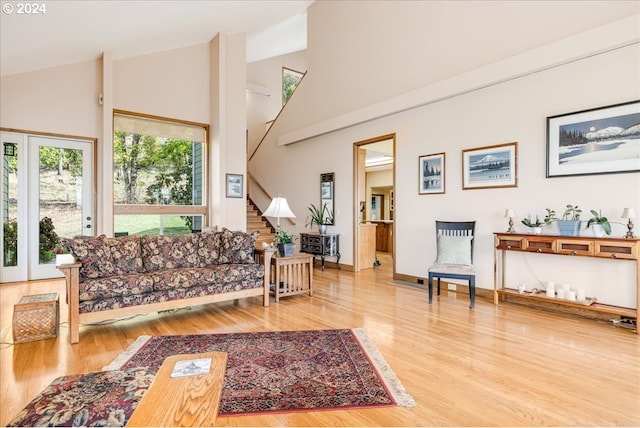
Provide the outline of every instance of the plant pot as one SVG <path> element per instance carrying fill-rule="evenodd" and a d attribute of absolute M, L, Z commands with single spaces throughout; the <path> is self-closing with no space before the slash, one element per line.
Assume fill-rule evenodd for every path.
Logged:
<path fill-rule="evenodd" d="M 567 236 L 578 236 L 581 226 L 582 221 L 568 220 L 558 220 L 557 222 L 558 224 L 560 235 Z"/>
<path fill-rule="evenodd" d="M 284 244 L 279 242 L 278 247 L 278 251 L 281 257 L 289 257 L 293 256 L 295 249 L 295 243 L 288 243 Z"/>
<path fill-rule="evenodd" d="M 318 229 L 320 234 L 326 234 L 327 232 L 327 225 L 318 225 Z"/>
<path fill-rule="evenodd" d="M 600 224 L 593 223 L 590 227 L 591 227 L 592 231 L 594 237 L 603 237 L 605 236 L 605 232 L 603 226 Z"/>
<path fill-rule="evenodd" d="M 56 265 L 71 264 L 75 263 L 75 259 L 73 255 L 71 254 L 56 254 Z"/>
<path fill-rule="evenodd" d="M 533 227 L 529 229 L 531 229 L 531 233 L 537 235 L 543 234 L 542 233 L 542 227 Z"/>

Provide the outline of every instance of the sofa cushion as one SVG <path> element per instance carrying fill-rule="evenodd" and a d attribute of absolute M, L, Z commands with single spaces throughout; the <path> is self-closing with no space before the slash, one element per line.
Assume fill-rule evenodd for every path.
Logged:
<path fill-rule="evenodd" d="M 219 259 L 219 263 L 223 264 L 228 263 L 253 264 L 255 263 L 254 255 L 255 247 L 255 243 L 259 232 L 247 233 L 240 231 L 232 231 L 224 227 L 221 233 L 221 238 Z"/>
<path fill-rule="evenodd" d="M 250 264 L 236 264 L 222 264 L 206 268 L 204 274 L 205 283 L 215 283 L 219 284 L 240 282 L 248 278 L 264 279 L 264 265 L 256 263 Z"/>
<path fill-rule="evenodd" d="M 144 235 L 142 239 L 142 255 L 144 268 L 149 272 L 163 269 L 167 269 L 187 267 L 196 267 L 200 265 L 200 259 L 198 255 L 199 239 L 199 234 L 195 233 L 181 235 Z"/>
<path fill-rule="evenodd" d="M 118 238 L 107 238 L 104 234 L 97 237 L 88 237 L 62 238 L 61 243 L 70 250 L 73 255 L 82 265 L 80 269 L 80 275 L 82 279 L 101 278 L 138 272 L 142 272 L 141 244 L 139 236 L 129 236 Z"/>
<path fill-rule="evenodd" d="M 99 299 L 107 299 L 112 297 L 137 295 L 147 293 L 153 291 L 153 279 L 151 275 L 142 273 L 138 274 L 133 274 L 115 275 L 110 277 L 86 279 L 79 284 L 79 300 L 83 301 Z"/>
<path fill-rule="evenodd" d="M 148 274 L 152 277 L 153 287 L 153 291 L 161 291 L 176 288 L 188 288 L 206 285 L 207 281 L 205 277 L 206 268 L 198 267 L 192 268 L 184 268 L 164 269 L 155 271 Z"/>
<path fill-rule="evenodd" d="M 221 244 L 222 232 L 215 231 L 208 231 L 200 233 L 200 238 L 198 252 L 202 266 L 211 266 L 219 263 L 219 259 Z"/>

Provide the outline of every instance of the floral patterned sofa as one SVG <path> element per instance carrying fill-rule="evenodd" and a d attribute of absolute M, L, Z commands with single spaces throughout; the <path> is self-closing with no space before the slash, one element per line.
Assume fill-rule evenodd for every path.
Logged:
<path fill-rule="evenodd" d="M 253 296 L 263 296 L 263 306 L 269 306 L 269 267 L 273 251 L 255 248 L 257 233 L 252 234 L 225 229 L 184 235 L 136 235 L 117 238 L 109 238 L 105 236 L 62 239 L 62 243 L 75 257 L 76 263 L 56 266 L 65 274 L 71 343 L 79 343 L 79 327 L 81 323 L 90 323 L 158 311 L 174 309 Z"/>

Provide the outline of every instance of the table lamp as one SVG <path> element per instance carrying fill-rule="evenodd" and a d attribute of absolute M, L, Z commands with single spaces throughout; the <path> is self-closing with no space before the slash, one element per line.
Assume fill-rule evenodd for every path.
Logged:
<path fill-rule="evenodd" d="M 515 233 L 515 229 L 513 227 L 513 219 L 515 216 L 515 210 L 513 209 L 507 209 L 506 208 L 504 217 L 509 219 L 509 227 L 507 231 L 507 233 Z"/>
<path fill-rule="evenodd" d="M 628 230 L 625 236 L 623 237 L 628 238 L 634 238 L 633 231 L 634 224 L 633 223 L 632 219 L 636 218 L 636 214 L 634 208 L 624 208 L 621 218 L 627 218 L 628 220 L 627 228 Z"/>
<path fill-rule="evenodd" d="M 291 210 L 287 202 L 286 198 L 280 196 L 273 198 L 270 204 L 267 209 L 263 214 L 263 216 L 268 217 L 276 217 L 277 221 L 277 232 L 281 231 L 280 230 L 280 218 L 296 218 L 295 214 Z"/>

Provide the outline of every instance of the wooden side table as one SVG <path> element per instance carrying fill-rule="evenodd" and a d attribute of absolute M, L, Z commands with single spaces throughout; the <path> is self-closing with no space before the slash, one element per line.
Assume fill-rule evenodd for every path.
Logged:
<path fill-rule="evenodd" d="M 274 283 L 271 286 L 271 293 L 275 295 L 275 301 L 278 302 L 280 297 L 306 293 L 312 296 L 313 280 L 313 262 L 314 256 L 310 254 L 299 253 L 289 257 L 273 257 L 271 260 L 271 266 L 272 272 L 270 277 L 274 279 Z"/>
<path fill-rule="evenodd" d="M 227 354 L 223 352 L 210 352 L 198 354 L 184 354 L 167 357 L 161 366 L 152 384 L 143 397 L 128 421 L 126 426 L 152 426 L 161 427 L 184 426 L 214 426 L 218 412 L 227 360 Z M 197 359 L 201 358 L 211 358 L 211 367 L 207 374 L 172 378 L 171 374 L 177 361 Z"/>

